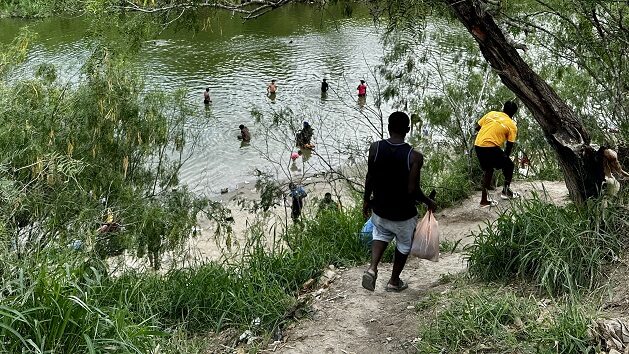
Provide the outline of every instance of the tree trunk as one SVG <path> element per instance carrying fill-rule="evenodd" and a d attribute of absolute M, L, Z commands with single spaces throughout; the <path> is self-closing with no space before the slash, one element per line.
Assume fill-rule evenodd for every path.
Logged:
<path fill-rule="evenodd" d="M 590 145 L 590 136 L 576 116 L 574 112 L 557 94 L 520 56 L 512 43 L 508 41 L 490 14 L 485 11 L 479 0 L 443 0 L 449 5 L 459 20 L 469 31 L 477 42 L 483 55 L 497 73 L 505 85 L 524 103 L 543 130 L 545 137 L 556 153 L 565 178 L 565 182 L 574 203 L 581 203 L 591 197 L 596 197 L 600 194 L 601 178 L 601 168 L 595 157 L 595 150 Z"/>

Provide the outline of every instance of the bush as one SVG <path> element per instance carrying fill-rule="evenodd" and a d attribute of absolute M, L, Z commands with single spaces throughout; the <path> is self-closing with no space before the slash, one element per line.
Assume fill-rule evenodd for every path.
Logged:
<path fill-rule="evenodd" d="M 564 207 L 553 205 L 536 198 L 531 200 L 513 202 L 512 207 L 504 211 L 497 220 L 475 235 L 475 241 L 466 251 L 469 261 L 469 270 L 472 275 L 484 280 L 508 279 L 512 276 L 530 279 L 551 294 L 569 293 L 573 294 L 585 289 L 592 289 L 600 279 L 604 278 L 603 266 L 614 259 L 623 249 L 623 244 L 628 240 L 626 228 L 628 220 L 625 209 L 617 206 L 602 207 L 598 201 L 590 201 L 583 206 L 569 205 Z"/>
<path fill-rule="evenodd" d="M 457 202 L 463 200 L 470 196 L 476 181 L 480 181 L 480 177 L 476 178 L 471 176 L 477 174 L 475 161 L 470 161 L 469 155 L 461 155 L 453 159 L 451 155 L 447 154 L 438 154 L 432 153 L 429 159 L 427 156 L 424 168 L 422 171 L 422 186 L 426 196 L 433 187 L 437 193 L 435 200 L 440 208 L 445 208 L 453 206 Z"/>

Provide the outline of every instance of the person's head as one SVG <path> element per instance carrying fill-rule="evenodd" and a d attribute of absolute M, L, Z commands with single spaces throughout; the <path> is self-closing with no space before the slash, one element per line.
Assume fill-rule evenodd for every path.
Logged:
<path fill-rule="evenodd" d="M 510 117 L 513 117 L 517 111 L 519 109 L 518 108 L 517 104 L 513 101 L 506 101 L 503 106 L 503 107 L 502 111 Z"/>
<path fill-rule="evenodd" d="M 306 121 L 303 122 L 303 127 L 305 128 L 309 127 L 309 123 Z"/>
<path fill-rule="evenodd" d="M 205 91 L 208 92 L 209 92 L 209 86 L 208 89 L 207 87 Z"/>
<path fill-rule="evenodd" d="M 363 83 L 364 85 L 365 81 L 361 79 L 360 82 L 362 85 Z"/>
<path fill-rule="evenodd" d="M 241 130 L 245 128 L 245 126 L 241 124 L 240 126 L 239 124 L 239 129 Z"/>
<path fill-rule="evenodd" d="M 277 81 L 274 79 L 272 79 L 271 82 L 273 84 Z"/>
<path fill-rule="evenodd" d="M 324 77 L 323 82 L 326 82 L 326 79 Z"/>
<path fill-rule="evenodd" d="M 332 196 L 330 192 L 326 192 L 328 193 L 325 193 L 324 198 L 325 201 L 330 201 L 332 200 Z"/>
<path fill-rule="evenodd" d="M 397 111 L 392 113 L 389 117 L 388 122 L 388 129 L 391 134 L 397 134 L 403 136 L 408 133 L 410 129 L 409 124 L 410 126 L 410 119 L 406 113 L 399 111 Z"/>
<path fill-rule="evenodd" d="M 292 182 L 290 182 L 289 185 L 289 189 L 292 190 L 296 188 L 296 185 Z"/>

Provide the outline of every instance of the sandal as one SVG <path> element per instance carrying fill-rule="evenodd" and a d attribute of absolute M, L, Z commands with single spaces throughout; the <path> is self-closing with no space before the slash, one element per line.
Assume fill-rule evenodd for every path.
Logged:
<path fill-rule="evenodd" d="M 374 291 L 377 277 L 377 273 L 373 273 L 368 270 L 364 272 L 362 279 L 362 287 L 370 291 Z"/>
<path fill-rule="evenodd" d="M 488 199 L 489 204 L 480 204 L 480 208 L 487 208 L 494 207 L 498 205 L 498 202 L 490 199 L 489 201 Z"/>
<path fill-rule="evenodd" d="M 500 195 L 500 198 L 504 200 L 520 198 L 520 194 L 519 193 L 508 190 L 509 191 L 505 194 L 503 191 Z"/>
<path fill-rule="evenodd" d="M 397 286 L 392 285 L 389 283 L 386 285 L 385 290 L 385 291 L 390 292 L 400 292 L 408 288 L 408 284 L 401 279 L 400 278 Z"/>

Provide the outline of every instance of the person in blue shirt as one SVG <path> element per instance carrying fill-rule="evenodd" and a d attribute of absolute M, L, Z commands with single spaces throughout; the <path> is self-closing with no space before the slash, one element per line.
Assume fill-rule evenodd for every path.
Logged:
<path fill-rule="evenodd" d="M 291 182 L 289 186 L 290 191 L 289 194 L 292 198 L 291 211 L 291 217 L 294 222 L 298 222 L 303 206 L 303 199 L 308 195 L 305 191 L 302 186 L 298 186 Z"/>

